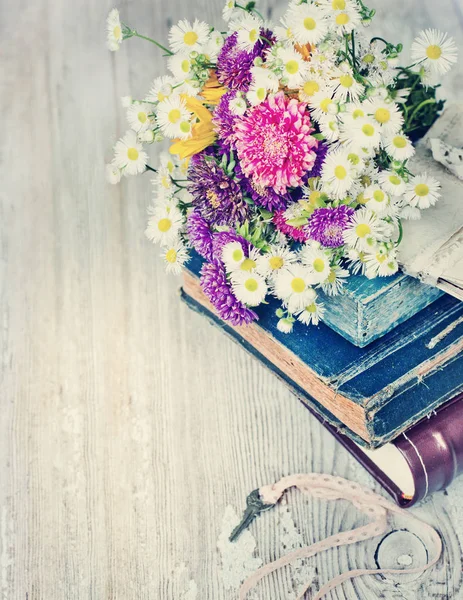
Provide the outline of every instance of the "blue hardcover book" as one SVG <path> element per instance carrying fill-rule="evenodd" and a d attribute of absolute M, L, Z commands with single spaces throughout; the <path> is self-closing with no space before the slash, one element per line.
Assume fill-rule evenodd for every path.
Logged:
<path fill-rule="evenodd" d="M 300 399 L 307 404 L 323 418 L 360 444 L 373 448 L 388 442 L 434 409 L 463 391 L 463 303 L 446 294 L 363 349 L 357 347 L 323 323 L 316 327 L 296 326 L 291 336 L 277 331 L 275 313 L 279 305 L 276 299 L 258 308 L 259 321 L 248 326 L 232 327 L 225 323 L 217 316 L 200 288 L 198 274 L 201 264 L 200 259 L 193 259 L 184 277 L 183 298 L 190 306 L 205 315 L 268 366 L 287 383 Z"/>

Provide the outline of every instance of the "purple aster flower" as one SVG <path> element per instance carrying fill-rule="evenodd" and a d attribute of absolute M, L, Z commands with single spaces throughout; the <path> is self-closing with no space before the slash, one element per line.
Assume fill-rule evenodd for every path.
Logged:
<path fill-rule="evenodd" d="M 209 224 L 218 225 L 227 225 L 232 226 L 237 223 L 242 224 L 248 216 L 248 207 L 238 184 L 224 172 L 213 156 L 209 156 L 205 153 L 201 153 L 192 157 L 188 173 L 188 189 L 194 198 L 193 203 L 194 207 Z"/>
<path fill-rule="evenodd" d="M 232 90 L 223 95 L 214 111 L 213 118 L 213 122 L 215 130 L 217 133 L 219 140 L 231 147 L 234 148 L 235 138 L 233 128 L 237 115 L 234 115 L 230 110 L 229 104 L 236 96 L 236 90 Z"/>
<path fill-rule="evenodd" d="M 198 254 L 210 262 L 212 259 L 212 242 L 213 234 L 206 220 L 200 215 L 198 211 L 192 210 L 187 217 L 187 230 L 188 238 L 192 246 L 198 253 Z"/>
<path fill-rule="evenodd" d="M 225 42 L 217 58 L 217 76 L 220 83 L 230 89 L 239 90 L 247 93 L 252 79 L 251 68 L 256 57 L 264 57 L 265 50 L 270 47 L 270 43 L 273 39 L 273 34 L 268 30 L 261 30 L 261 34 L 264 39 L 260 38 L 251 51 L 241 50 L 236 46 L 237 40 L 237 32 L 233 33 Z"/>
<path fill-rule="evenodd" d="M 231 242 L 236 242 L 240 243 L 243 249 L 244 254 L 248 257 L 251 245 L 246 239 L 239 235 L 234 231 L 215 232 L 212 239 L 212 261 L 218 263 L 222 263 L 222 253 L 223 247 L 227 244 Z"/>
<path fill-rule="evenodd" d="M 343 232 L 348 225 L 354 213 L 354 209 L 345 205 L 341 205 L 337 207 L 318 208 L 313 212 L 308 224 L 308 230 L 310 239 L 320 242 L 324 247 L 338 247 L 344 244 L 343 237 Z"/>
<path fill-rule="evenodd" d="M 260 206 L 272 212 L 285 210 L 291 199 L 288 193 L 282 195 L 277 193 L 272 187 L 262 187 L 245 176 L 239 163 L 235 166 L 235 175 L 240 181 L 240 185 L 243 193 L 251 198 L 257 206 Z"/>
<path fill-rule="evenodd" d="M 316 158 L 312 168 L 307 174 L 304 179 L 304 183 L 307 183 L 308 178 L 316 177 L 320 177 L 324 161 L 325 161 L 326 155 L 328 151 L 328 145 L 320 142 L 316 151 Z"/>
<path fill-rule="evenodd" d="M 235 326 L 247 324 L 258 319 L 258 315 L 237 299 L 232 290 L 231 286 L 228 281 L 225 270 L 223 266 L 215 263 L 205 263 L 201 270 L 201 286 L 205 294 L 217 311 L 219 316 L 224 320 Z"/>

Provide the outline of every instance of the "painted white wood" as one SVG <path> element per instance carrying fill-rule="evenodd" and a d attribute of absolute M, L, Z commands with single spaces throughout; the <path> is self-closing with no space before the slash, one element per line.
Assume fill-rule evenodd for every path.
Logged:
<path fill-rule="evenodd" d="M 124 181 L 120 187 L 109 187 L 104 180 L 104 162 L 110 158 L 112 142 L 127 128 L 119 96 L 142 94 L 163 68 L 159 51 L 140 40 L 131 40 L 114 56 L 104 45 L 104 20 L 110 4 L 88 0 L 20 0 L 2 3 L 0 103 L 1 135 L 0 236 L 1 318 L 0 341 L 0 599 L 5 600 L 113 600 L 232 600 L 237 592 L 223 589 L 216 546 L 227 504 L 240 511 L 248 491 L 288 473 L 313 471 L 334 473 L 374 485 L 368 476 L 272 375 L 180 303 L 176 293 L 180 281 L 165 276 L 155 248 L 144 238 L 145 211 L 150 195 L 149 176 Z M 444 493 L 438 494 L 415 510 L 441 531 L 445 544 L 445 554 L 434 572 L 410 583 L 367 577 L 330 594 L 333 598 L 462 598 L 463 480 Z M 398 41 L 410 42 L 412 32 L 427 24 L 451 30 L 461 43 L 463 18 L 460 0 L 442 0 L 437 10 L 434 0 L 374 1 L 380 15 L 376 28 Z M 182 16 L 218 20 L 222 2 L 140 0 L 119 5 L 125 20 L 152 36 L 165 37 L 167 23 Z M 356 511 L 347 506 L 294 497 L 290 513 L 307 543 L 357 523 Z M 374 565 L 379 539 L 365 545 L 326 553 L 310 562 L 316 569 L 313 587 L 351 566 Z M 277 514 L 269 513 L 251 528 L 264 561 L 283 552 Z M 262 583 L 258 598 L 280 599 L 291 586 L 288 571 Z M 462 94 L 462 62 L 444 86 L 451 96 Z"/>

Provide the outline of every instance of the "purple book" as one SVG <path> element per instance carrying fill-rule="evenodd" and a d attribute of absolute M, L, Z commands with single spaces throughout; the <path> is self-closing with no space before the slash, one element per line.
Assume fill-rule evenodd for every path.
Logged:
<path fill-rule="evenodd" d="M 368 450 L 361 447 L 326 422 L 317 414 L 313 413 L 336 438 L 393 497 L 400 506 L 409 507 L 436 491 L 446 488 L 459 474 L 463 473 L 463 394 L 460 394 L 389 443 L 376 450 Z"/>

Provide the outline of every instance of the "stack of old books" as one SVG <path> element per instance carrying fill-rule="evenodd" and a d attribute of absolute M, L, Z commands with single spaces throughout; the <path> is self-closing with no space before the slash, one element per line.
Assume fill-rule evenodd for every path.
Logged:
<path fill-rule="evenodd" d="M 199 277 L 202 261 L 198 255 L 189 262 L 181 294 L 188 305 L 206 316 L 267 366 L 294 391 L 297 396 L 402 505 L 409 506 L 432 492 L 446 487 L 463 469 L 463 305 L 459 283 L 463 278 L 458 266 L 463 264 L 459 239 L 462 229 L 463 183 L 432 155 L 432 147 L 435 143 L 456 145 L 455 132 L 461 132 L 461 109 L 455 108 L 439 120 L 419 146 L 416 157 L 442 184 L 442 202 L 429 211 L 428 222 L 407 223 L 414 231 L 408 231 L 407 244 L 402 250 L 402 264 L 404 272 L 391 277 L 369 280 L 362 276 L 351 277 L 344 294 L 326 300 L 324 322 L 317 327 L 298 327 L 288 336 L 276 329 L 274 315 L 278 305 L 272 302 L 258 311 L 259 321 L 247 327 L 231 327 L 219 319 L 200 288 Z"/>

